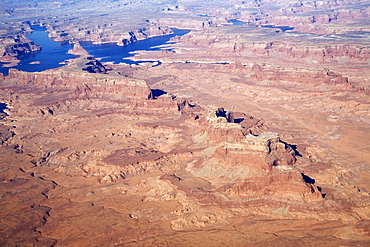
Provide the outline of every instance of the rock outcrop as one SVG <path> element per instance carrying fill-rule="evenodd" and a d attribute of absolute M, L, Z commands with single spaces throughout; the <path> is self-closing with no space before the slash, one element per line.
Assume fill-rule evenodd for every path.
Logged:
<path fill-rule="evenodd" d="M 97 60 L 93 57 L 87 57 L 88 62 L 86 62 L 84 67 L 81 69 L 90 73 L 106 73 L 107 69 Z"/>
<path fill-rule="evenodd" d="M 66 19 L 65 24 L 58 22 L 57 24 L 49 23 L 42 23 L 47 26 L 47 30 L 49 33 L 49 37 L 56 41 L 60 42 L 67 41 L 77 42 L 88 41 L 92 42 L 96 44 L 109 43 L 117 43 L 117 45 L 124 46 L 137 41 L 137 40 L 141 40 L 146 39 L 150 37 L 172 34 L 174 32 L 166 26 L 160 26 L 153 24 L 146 24 L 142 27 L 135 30 L 128 30 L 123 29 L 116 24 L 111 23 L 113 24 L 107 25 L 108 24 L 92 26 L 89 24 L 84 28 L 73 26 L 68 25 L 68 21 Z"/>
<path fill-rule="evenodd" d="M 32 31 L 28 24 L 22 23 L 2 22 L 0 30 L 0 62 L 14 62 L 18 56 L 24 55 L 33 52 L 41 51 L 41 47 L 30 40 L 25 36 Z"/>
<path fill-rule="evenodd" d="M 223 54 L 227 56 L 240 56 L 259 58 L 284 59 L 292 61 L 319 62 L 342 63 L 350 62 L 353 63 L 362 63 L 369 59 L 370 49 L 366 41 L 359 36 L 357 42 L 353 42 L 350 37 L 346 40 L 339 36 L 333 38 L 337 41 L 335 45 L 330 45 L 329 41 L 324 38 L 317 39 L 315 35 L 305 35 L 289 33 L 277 33 L 267 28 L 261 28 L 257 29 L 246 26 L 237 28 L 233 27 L 214 28 L 203 31 L 194 31 L 176 39 L 177 40 L 196 47 L 206 47 L 207 53 L 211 55 Z M 261 36 L 266 38 L 261 42 Z M 232 35 L 230 30 L 234 30 Z M 223 57 L 227 62 L 227 57 Z"/>
<path fill-rule="evenodd" d="M 212 27 L 220 26 L 224 24 L 227 24 L 229 22 L 225 19 L 227 18 L 217 17 L 196 17 L 198 18 L 182 16 L 182 18 L 176 19 L 170 18 L 150 19 L 149 21 L 157 25 L 164 26 L 174 27 L 183 29 L 202 30 Z"/>
<path fill-rule="evenodd" d="M 33 41 L 26 43 L 20 43 L 10 44 L 5 47 L 5 51 L 3 55 L 4 56 L 10 56 L 17 57 L 21 55 L 25 55 L 25 54 L 41 50 L 41 46 L 40 45 L 36 45 Z"/>
<path fill-rule="evenodd" d="M 287 144 L 281 141 L 279 137 L 274 139 L 269 139 L 267 143 L 268 153 L 266 157 L 266 162 L 271 166 L 279 166 L 292 167 L 296 161 L 295 152 L 292 147 L 291 147 Z"/>
<path fill-rule="evenodd" d="M 351 8 L 359 3 L 359 1 L 331 1 L 321 2 L 311 1 L 290 3 L 282 1 L 278 3 L 263 0 L 256 2 L 245 2 L 234 6 L 239 10 L 234 12 L 234 16 L 244 21 L 258 25 L 269 25 L 293 27 L 297 31 L 310 33 L 333 34 L 344 33 L 348 31 L 370 31 L 365 21 L 369 16 L 370 12 L 368 7 L 358 8 L 357 7 Z M 342 25 L 349 22 L 355 25 Z"/>
<path fill-rule="evenodd" d="M 124 100 L 133 98 L 146 99 L 150 93 L 150 89 L 144 81 L 126 78 L 122 76 L 112 76 L 110 75 L 104 76 L 97 74 L 76 72 L 58 71 L 51 70 L 43 72 L 35 72 L 33 73 L 20 71 L 15 69 L 10 69 L 9 73 L 4 82 L 5 84 L 21 86 L 24 85 L 32 85 L 50 88 L 62 88 L 73 91 L 73 95 L 69 96 L 75 97 L 96 98 L 116 100 Z"/>
<path fill-rule="evenodd" d="M 77 42 L 73 44 L 73 49 L 71 49 L 67 52 L 74 55 L 88 55 L 88 52 L 81 46 L 79 42 Z"/>
<path fill-rule="evenodd" d="M 114 42 L 123 45 L 155 35 L 163 35 L 170 32 L 166 26 L 194 28 L 188 35 L 175 38 L 165 46 L 166 51 L 141 51 L 132 59 L 144 61 L 161 61 L 155 66 L 137 66 L 103 63 L 87 55 L 77 43 L 72 51 L 81 55 L 61 68 L 32 73 L 11 69 L 7 77 L 0 75 L 0 102 L 7 105 L 5 118 L 0 119 L 0 190 L 1 246 L 39 245 L 44 246 L 265 246 L 349 246 L 366 245 L 369 241 L 370 207 L 369 164 L 369 86 L 368 13 L 367 0 L 339 0 L 295 2 L 264 0 L 248 2 L 214 0 L 210 2 L 134 0 L 129 2 L 108 0 L 61 2 L 38 2 L 37 6 L 31 2 L 8 1 L 6 7 L 0 5 L 0 14 L 6 15 L 6 26 L 1 26 L 0 33 L 24 36 L 29 32 L 27 25 L 11 21 L 35 18 L 31 23 L 47 26 L 51 36 L 60 41 Z M 243 25 L 232 25 L 227 21 L 234 19 L 246 21 Z M 2 57 L 11 60 L 11 56 Z"/>
<path fill-rule="evenodd" d="M 5 62 L 13 61 L 15 59 L 20 56 L 39 51 L 41 50 L 41 46 L 36 44 L 32 41 L 29 40 L 25 37 L 21 35 L 17 35 L 14 37 L 7 37 L 6 39 L 2 39 L 0 42 L 0 61 Z"/>

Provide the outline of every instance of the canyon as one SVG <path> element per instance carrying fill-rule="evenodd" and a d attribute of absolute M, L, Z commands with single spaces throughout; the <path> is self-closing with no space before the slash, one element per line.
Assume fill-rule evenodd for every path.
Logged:
<path fill-rule="evenodd" d="M 2 31 L 2 47 L 17 47 L 15 43 L 34 45 L 34 50 L 43 49 L 24 38 L 35 24 L 46 27 L 51 39 L 75 44 L 69 52 L 78 56 L 61 67 L 39 72 L 28 72 L 10 68 L 7 76 L 0 74 L 0 103 L 7 104 L 0 118 L 0 173 L 1 209 L 0 246 L 325 246 L 367 246 L 370 242 L 370 131 L 369 66 L 370 52 L 368 33 L 368 1 L 289 2 L 285 1 L 209 1 L 202 3 L 190 0 L 178 1 L 97 1 L 88 5 L 85 0 L 53 3 L 61 16 L 53 16 L 45 1 L 35 0 L 23 3 L 13 0 L 0 8 Z M 171 28 L 189 29 L 190 33 L 175 37 L 158 49 L 135 51 L 134 61 L 143 61 L 140 65 L 106 62 L 84 50 L 83 42 L 114 43 L 123 47 L 150 37 L 172 33 Z M 14 51 L 3 55 L 1 62 L 19 59 Z M 243 25 L 232 25 L 231 18 L 243 21 Z M 288 26 L 294 28 L 284 31 L 278 26 Z M 159 61 L 157 66 L 145 61 Z M 13 39 L 16 32 L 20 41 Z"/>

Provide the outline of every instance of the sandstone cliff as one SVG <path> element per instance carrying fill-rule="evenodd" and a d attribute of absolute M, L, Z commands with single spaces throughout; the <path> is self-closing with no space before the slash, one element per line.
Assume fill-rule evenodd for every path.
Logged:
<path fill-rule="evenodd" d="M 133 30 L 128 31 L 120 27 L 116 24 L 106 25 L 108 24 L 94 26 L 88 25 L 85 28 L 81 27 L 67 25 L 67 20 L 65 24 L 59 23 L 56 25 L 52 23 L 44 23 L 47 27 L 48 36 L 58 42 L 67 41 L 79 42 L 84 41 L 90 41 L 96 44 L 107 43 L 117 43 L 117 45 L 123 46 L 137 41 L 151 37 L 171 34 L 174 32 L 166 26 L 160 26 L 153 24 L 149 25 L 147 24 L 143 25 L 144 27 Z"/>
<path fill-rule="evenodd" d="M 340 37 L 334 37 L 337 41 L 335 45 L 327 42 L 322 38 L 318 39 L 315 35 L 305 35 L 305 36 L 297 34 L 281 33 L 276 34 L 275 31 L 258 29 L 247 27 L 239 27 L 236 29 L 233 27 L 225 27 L 222 29 L 209 29 L 205 31 L 194 31 L 176 39 L 177 40 L 196 47 L 207 47 L 207 53 L 211 55 L 224 54 L 227 56 L 233 55 L 238 56 L 258 58 L 269 58 L 293 61 L 300 61 L 317 63 L 322 62 L 336 63 L 340 64 L 349 62 L 352 63 L 362 63 L 369 59 L 370 53 L 370 48 L 365 41 L 360 36 L 357 42 L 350 41 L 350 39 L 346 40 Z M 234 30 L 233 35 L 228 31 Z M 261 37 L 265 37 L 262 42 Z"/>
<path fill-rule="evenodd" d="M 28 24 L 20 24 L 17 26 L 11 27 L 9 23 L 5 23 L 0 30 L 1 35 L 0 38 L 0 61 L 5 62 L 9 62 L 14 61 L 18 57 L 32 52 L 41 51 L 41 46 L 36 44 L 32 41 L 27 38 L 26 39 L 26 35 L 32 31 Z"/>
<path fill-rule="evenodd" d="M 369 97 L 364 92 L 369 91 L 368 48 L 368 1 L 339 0 L 295 2 L 270 0 L 246 1 L 175 1 L 133 0 L 129 2 L 110 0 L 54 2 L 52 9 L 49 2 L 21 2 L 12 0 L 0 8 L 8 20 L 35 18 L 32 23 L 47 25 L 54 38 L 61 40 L 129 43 L 148 36 L 148 27 L 154 33 L 163 34 L 158 25 L 195 28 L 188 36 L 174 38 L 179 44 L 166 44 L 167 51 L 140 52 L 134 59 L 146 61 L 161 61 L 160 66 L 134 66 L 119 64 L 102 64 L 96 59 L 83 55 L 62 68 L 33 73 L 11 70 L 8 77 L 0 76 L 0 103 L 7 103 L 6 115 L 0 115 L 0 161 L 1 220 L 0 245 L 9 246 L 29 245 L 42 246 L 267 246 L 347 246 L 366 245 L 369 241 L 370 208 L 369 163 Z M 231 19 L 250 21 L 242 26 L 218 26 Z M 289 25 L 292 29 L 260 27 L 266 25 Z"/>
<path fill-rule="evenodd" d="M 56 71 L 52 70 L 43 72 L 35 72 L 33 73 L 20 71 L 15 69 L 10 69 L 9 74 L 6 78 L 4 83 L 9 84 L 22 86 L 23 85 L 33 85 L 48 88 L 63 88 L 73 91 L 74 96 L 77 96 L 91 98 L 101 98 L 115 100 L 124 100 L 132 98 L 147 99 L 150 93 L 150 89 L 144 81 L 126 78 L 121 76 L 103 76 L 96 74 L 76 72 L 60 71 Z"/>
<path fill-rule="evenodd" d="M 322 179 L 318 180 L 307 172 L 312 172 L 311 167 L 322 167 L 297 151 L 295 146 L 286 142 L 279 134 L 269 131 L 270 124 L 257 117 L 219 105 L 215 107 L 205 106 L 162 90 L 150 88 L 146 81 L 123 76 L 110 70 L 105 74 L 83 72 L 81 65 L 85 65 L 87 58 L 80 58 L 76 61 L 60 69 L 32 73 L 13 70 L 1 82 L 2 95 L 1 101 L 9 105 L 6 127 L 1 128 L 2 148 L 18 154 L 5 156 L 2 161 L 12 165 L 11 171 L 3 173 L 3 183 L 21 189 L 27 195 L 34 193 L 43 197 L 42 204 L 38 197 L 26 200 L 47 207 L 40 209 L 37 219 L 46 218 L 40 224 L 34 222 L 30 225 L 37 227 L 40 241 L 66 241 L 71 225 L 62 220 L 72 208 L 82 216 L 73 216 L 75 225 L 93 224 L 85 214 L 106 214 L 96 227 L 119 219 L 132 227 L 137 220 L 148 222 L 139 226 L 143 229 L 155 227 L 176 235 L 186 231 L 202 231 L 216 227 L 223 229 L 253 215 L 275 221 L 298 220 L 305 222 L 315 220 L 316 224 L 344 221 L 356 225 L 359 219 L 366 221 L 370 207 L 360 202 L 364 195 L 357 193 L 349 197 L 341 195 L 341 190 Z M 121 237 L 122 244 L 130 242 L 141 237 L 134 232 L 133 235 Z M 17 214 L 21 205 L 15 202 L 17 197 L 8 197 L 14 206 L 10 214 Z M 335 223 L 335 229 L 342 229 L 341 223 Z M 355 231 L 362 227 L 355 225 L 351 231 Z M 16 163 L 18 156 L 24 163 Z M 368 239 L 362 234 L 356 238 Z M 39 179 L 39 187 L 34 186 Z M 18 180 L 30 183 L 13 182 Z M 45 189 L 39 193 L 40 186 Z"/>

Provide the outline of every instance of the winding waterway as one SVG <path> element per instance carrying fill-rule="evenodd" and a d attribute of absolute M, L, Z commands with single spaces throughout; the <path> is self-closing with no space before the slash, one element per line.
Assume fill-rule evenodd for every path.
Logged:
<path fill-rule="evenodd" d="M 231 24 L 232 22 L 232 25 L 243 25 L 247 23 L 242 21 L 241 21 L 237 19 L 230 19 L 228 20 Z"/>
<path fill-rule="evenodd" d="M 46 70 L 63 66 L 69 58 L 70 59 L 77 57 L 66 52 L 73 47 L 68 43 L 62 43 L 56 42 L 49 38 L 45 27 L 35 26 L 31 26 L 34 31 L 30 35 L 26 36 L 35 43 L 43 46 L 41 51 L 34 52 L 18 57 L 21 62 L 17 65 L 12 67 L 23 71 L 33 72 Z M 82 42 L 81 45 L 93 56 L 97 58 L 102 58 L 102 62 L 124 63 L 131 64 L 140 64 L 140 62 L 133 61 L 127 58 L 135 55 L 134 52 L 140 50 L 145 50 L 149 51 L 154 50 L 160 50 L 154 46 L 162 45 L 169 41 L 172 37 L 184 35 L 190 30 L 173 29 L 174 33 L 169 35 L 159 36 L 137 41 L 137 42 L 124 46 L 119 46 L 114 43 L 98 44 L 94 44 L 90 42 Z M 7 76 L 9 68 L 1 65 L 0 72 Z M 148 62 L 156 62 L 154 61 L 145 61 Z"/>
<path fill-rule="evenodd" d="M 18 65 L 11 67 L 20 70 L 31 72 L 42 71 L 63 66 L 65 60 L 75 58 L 76 56 L 67 53 L 68 50 L 72 48 L 72 45 L 68 43 L 59 43 L 54 41 L 49 38 L 45 27 L 35 26 L 31 26 L 34 31 L 29 35 L 26 36 L 35 43 L 42 46 L 42 51 L 33 52 L 17 57 L 21 61 Z M 0 68 L 0 72 L 7 76 L 9 68 L 1 66 Z"/>
<path fill-rule="evenodd" d="M 141 50 L 152 51 L 161 49 L 157 47 L 166 43 L 173 37 L 177 36 L 181 36 L 189 32 L 190 30 L 177 29 L 173 28 L 173 34 L 166 35 L 162 36 L 158 36 L 135 42 L 125 46 L 119 46 L 114 43 L 97 44 L 93 44 L 90 42 L 81 42 L 82 47 L 86 49 L 91 55 L 97 58 L 103 58 L 99 61 L 104 62 L 122 63 L 131 64 L 139 64 L 143 62 L 157 62 L 155 61 L 145 61 L 137 62 L 126 58 L 131 57 L 135 55 L 135 51 Z"/>
<path fill-rule="evenodd" d="M 281 30 L 283 32 L 287 31 L 295 29 L 293 28 L 295 27 L 286 26 L 282 26 L 266 25 L 262 25 L 262 27 L 267 28 L 277 28 Z"/>
<path fill-rule="evenodd" d="M 263 25 L 260 27 L 265 28 L 272 28 L 281 29 L 279 30 L 283 32 L 287 31 L 294 30 L 294 27 L 286 26 L 281 26 L 267 25 Z M 241 21 L 237 19 L 229 19 L 228 21 L 234 25 L 244 25 L 249 23 L 247 22 Z"/>
<path fill-rule="evenodd" d="M 43 50 L 19 56 L 20 63 L 12 67 L 21 70 L 30 72 L 43 71 L 49 69 L 60 67 L 66 64 L 67 60 L 75 58 L 76 56 L 66 53 L 72 48 L 72 44 L 56 42 L 49 38 L 45 27 L 35 26 L 31 26 L 34 31 L 30 35 L 26 36 L 35 43 L 41 45 L 42 49 Z M 155 61 L 141 61 L 139 62 L 128 59 L 135 55 L 135 51 L 142 50 L 151 51 L 156 50 L 160 50 L 159 46 L 169 42 L 172 37 L 181 36 L 189 32 L 191 30 L 172 29 L 174 33 L 167 35 L 154 37 L 138 41 L 125 46 L 119 46 L 114 43 L 94 44 L 91 42 L 81 42 L 81 44 L 93 57 L 100 58 L 102 62 L 111 62 L 115 64 L 119 63 L 134 64 L 139 64 L 145 62 L 157 62 Z M 294 29 L 293 27 L 283 26 L 264 25 L 263 28 L 279 28 L 283 32 Z M 4 66 L 1 62 L 0 72 L 7 76 L 9 68 Z M 246 23 L 236 19 L 231 19 L 230 22 L 234 25 L 242 25 Z"/>

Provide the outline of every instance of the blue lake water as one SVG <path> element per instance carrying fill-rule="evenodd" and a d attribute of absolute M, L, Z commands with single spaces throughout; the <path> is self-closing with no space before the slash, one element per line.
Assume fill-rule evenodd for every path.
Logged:
<path fill-rule="evenodd" d="M 280 26 L 268 25 L 264 25 L 261 27 L 270 28 L 278 28 L 283 32 L 290 30 L 293 30 L 294 28 L 295 27 L 285 26 Z"/>
<path fill-rule="evenodd" d="M 150 51 L 161 50 L 157 46 L 162 45 L 169 41 L 172 37 L 181 36 L 189 32 L 191 30 L 176 29 L 172 29 L 174 33 L 167 35 L 154 37 L 143 40 L 138 41 L 125 46 L 119 46 L 114 43 L 97 44 L 93 44 L 90 42 L 81 42 L 82 47 L 86 49 L 91 55 L 97 58 L 103 58 L 99 61 L 104 62 L 122 63 L 133 64 L 139 64 L 142 62 L 138 62 L 128 59 L 122 59 L 124 58 L 131 57 L 135 55 L 135 51 L 139 50 L 143 50 Z M 154 61 L 141 61 L 144 62 L 156 62 Z"/>
<path fill-rule="evenodd" d="M 232 23 L 234 25 L 243 25 L 246 23 L 237 19 L 229 19 L 228 21 Z"/>
<path fill-rule="evenodd" d="M 37 52 L 33 52 L 19 57 L 20 63 L 12 68 L 30 72 L 42 71 L 63 66 L 62 62 L 68 59 L 76 58 L 76 56 L 69 54 L 67 54 L 68 50 L 72 48 L 72 44 L 55 42 L 48 37 L 46 31 L 45 33 L 46 28 L 38 26 L 32 26 L 33 32 L 27 36 L 29 39 L 42 46 L 42 50 Z M 102 62 L 111 61 L 109 62 L 118 63 L 138 64 L 141 62 L 136 62 L 129 59 L 122 59 L 125 57 L 135 56 L 131 52 L 139 50 L 157 50 L 161 49 L 152 47 L 162 45 L 169 41 L 172 37 L 184 35 L 190 31 L 188 30 L 173 29 L 174 33 L 169 35 L 160 36 L 138 41 L 126 46 L 118 46 L 114 43 L 98 44 L 93 44 L 90 42 L 81 42 L 81 45 L 93 56 L 97 58 L 103 57 Z M 7 76 L 9 68 L 1 66 L 0 68 L 0 72 Z M 33 62 L 41 62 L 38 64 L 29 64 Z M 156 61 L 148 61 L 152 63 Z"/>
<path fill-rule="evenodd" d="M 0 103 L 0 113 L 4 113 L 4 110 L 7 109 L 7 104 L 3 103 Z"/>
<path fill-rule="evenodd" d="M 71 44 L 67 43 L 62 44 L 54 41 L 49 38 L 45 27 L 35 26 L 31 26 L 34 31 L 29 35 L 26 36 L 35 43 L 42 46 L 42 51 L 33 52 L 17 57 L 21 61 L 18 65 L 13 67 L 17 69 L 30 72 L 41 71 L 54 68 L 63 66 L 63 64 L 58 64 L 68 59 L 77 57 L 66 52 L 73 47 Z M 0 72 L 7 75 L 9 68 L 4 67 L 0 67 Z M 38 64 L 29 64 L 33 62 L 41 62 Z"/>
<path fill-rule="evenodd" d="M 281 30 L 283 32 L 290 30 L 293 30 L 294 28 L 295 27 L 285 26 L 281 26 L 267 25 L 263 25 L 260 27 L 267 28 L 277 28 Z M 232 23 L 234 25 L 243 25 L 247 23 L 242 21 L 241 21 L 237 19 L 229 19 L 228 21 Z"/>

